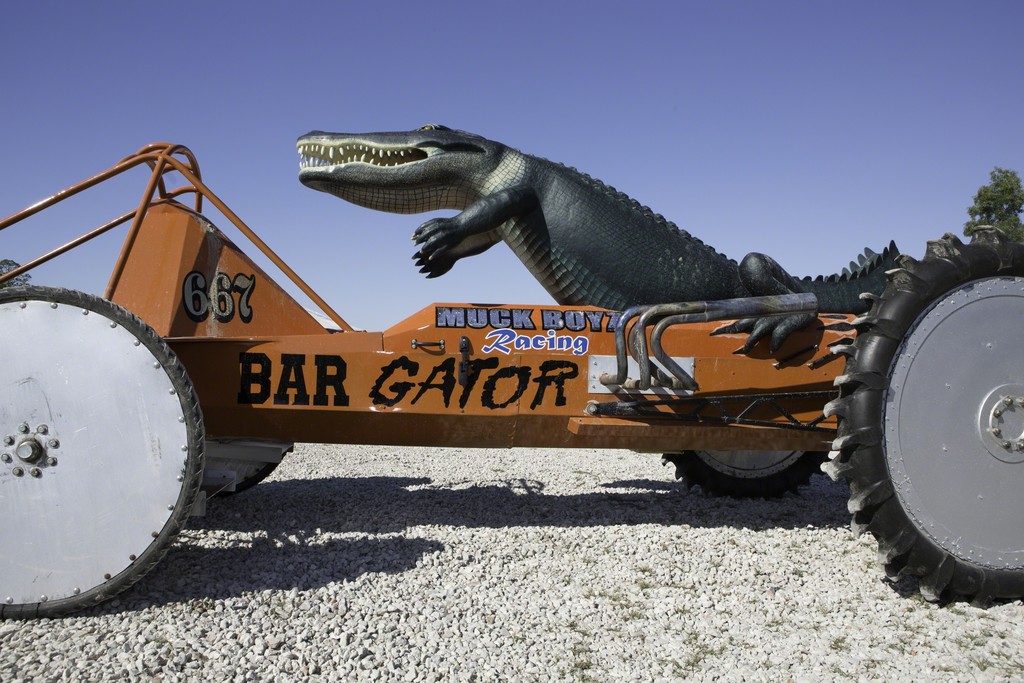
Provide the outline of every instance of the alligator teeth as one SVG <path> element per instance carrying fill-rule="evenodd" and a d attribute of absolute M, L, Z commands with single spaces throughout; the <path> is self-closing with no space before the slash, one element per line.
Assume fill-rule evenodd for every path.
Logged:
<path fill-rule="evenodd" d="M 422 160 L 427 158 L 427 153 L 415 148 L 404 148 L 400 149 L 377 147 L 371 145 L 348 143 L 334 145 L 306 144 L 299 146 L 300 168 L 321 168 L 353 163 L 364 163 L 376 166 L 391 167 Z"/>

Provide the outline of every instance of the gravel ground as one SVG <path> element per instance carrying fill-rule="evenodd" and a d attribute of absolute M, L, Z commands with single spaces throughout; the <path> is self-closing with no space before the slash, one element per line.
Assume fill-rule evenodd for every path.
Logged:
<path fill-rule="evenodd" d="M 206 518 L 195 518 L 156 570 L 119 598 L 75 617 L 0 624 L 0 681 L 128 679 L 174 681 L 364 680 L 369 681 L 1024 680 L 1024 604 L 1015 601 L 981 609 L 958 603 L 941 607 L 923 602 L 911 581 L 885 581 L 870 538 L 854 538 L 848 527 L 845 486 L 818 475 L 801 495 L 770 502 L 711 499 L 682 491 L 656 457 L 623 451 L 480 450 L 301 445 L 266 482 L 238 496 L 211 502 Z"/>

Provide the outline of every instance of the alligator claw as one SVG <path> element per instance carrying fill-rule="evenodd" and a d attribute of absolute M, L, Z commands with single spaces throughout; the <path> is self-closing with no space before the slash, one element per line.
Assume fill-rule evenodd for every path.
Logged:
<path fill-rule="evenodd" d="M 413 242 L 419 246 L 419 254 L 430 260 L 437 258 L 459 243 L 464 237 L 457 222 L 450 218 L 434 218 L 424 223 L 416 229 L 412 237 Z"/>
<path fill-rule="evenodd" d="M 450 270 L 454 264 L 455 260 L 451 259 L 437 258 L 429 258 L 419 251 L 412 256 L 420 273 L 424 274 L 428 279 L 436 278 L 444 274 Z"/>
<path fill-rule="evenodd" d="M 711 335 L 730 334 L 749 334 L 748 339 L 742 347 L 733 352 L 736 354 L 748 354 L 760 340 L 770 336 L 770 351 L 775 354 L 791 334 L 804 327 L 814 320 L 815 316 L 807 314 L 778 317 L 750 318 L 737 321 L 714 330 Z"/>

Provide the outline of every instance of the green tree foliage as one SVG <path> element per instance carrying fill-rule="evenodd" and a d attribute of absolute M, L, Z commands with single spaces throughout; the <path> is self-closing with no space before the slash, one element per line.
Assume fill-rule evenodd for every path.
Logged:
<path fill-rule="evenodd" d="M 27 274 L 22 274 L 4 283 L 0 284 L 0 288 L 27 285 L 31 276 Z M 18 263 L 9 259 L 0 259 L 0 275 L 4 274 L 20 266 Z"/>
<path fill-rule="evenodd" d="M 991 183 L 980 188 L 974 198 L 974 204 L 966 210 L 972 219 L 964 225 L 964 234 L 969 235 L 979 226 L 990 225 L 998 229 L 1014 240 L 1020 241 L 1024 236 L 1024 228 L 1020 215 L 1024 207 L 1024 191 L 1019 175 L 1014 171 L 997 167 L 990 174 Z"/>

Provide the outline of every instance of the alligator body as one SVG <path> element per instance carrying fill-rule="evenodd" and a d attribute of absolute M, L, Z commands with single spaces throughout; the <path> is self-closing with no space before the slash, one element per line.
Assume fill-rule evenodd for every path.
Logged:
<path fill-rule="evenodd" d="M 312 132 L 298 139 L 301 183 L 365 207 L 396 213 L 416 213 L 444 209 L 461 210 L 455 216 L 430 219 L 414 232 L 416 263 L 428 278 L 446 273 L 458 259 L 477 254 L 503 240 L 560 305 L 591 305 L 620 311 L 632 305 L 812 292 L 817 296 L 820 312 L 859 313 L 868 309 L 861 292 L 879 293 L 898 253 L 893 243 L 879 255 L 869 251 L 840 276 L 795 279 L 767 255 L 749 253 L 739 264 L 629 197 L 575 169 L 524 153 L 479 136 L 438 126 L 426 126 L 416 131 L 361 134 Z M 720 331 L 750 333 L 743 351 L 749 351 L 758 340 L 770 335 L 774 351 L 791 332 L 809 323 L 810 315 L 742 321 Z"/>

